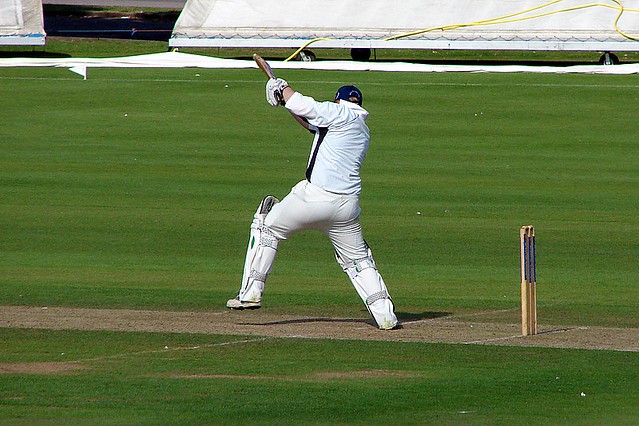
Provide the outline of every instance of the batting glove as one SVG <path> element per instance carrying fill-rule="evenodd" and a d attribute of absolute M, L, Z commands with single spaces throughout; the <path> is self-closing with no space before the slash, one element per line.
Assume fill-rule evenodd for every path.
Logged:
<path fill-rule="evenodd" d="M 283 96 L 283 92 L 285 88 L 289 87 L 287 82 L 280 78 L 275 79 L 269 79 L 266 85 L 266 99 L 269 104 L 274 107 L 285 104 Z"/>

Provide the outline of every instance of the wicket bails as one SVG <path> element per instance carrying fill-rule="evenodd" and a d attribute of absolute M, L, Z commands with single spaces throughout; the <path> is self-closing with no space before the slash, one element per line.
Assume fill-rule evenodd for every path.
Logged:
<path fill-rule="evenodd" d="M 522 335 L 532 335 L 537 334 L 536 290 L 536 258 L 535 235 L 534 227 L 532 225 L 522 226 L 520 232 L 521 288 L 522 329 Z"/>

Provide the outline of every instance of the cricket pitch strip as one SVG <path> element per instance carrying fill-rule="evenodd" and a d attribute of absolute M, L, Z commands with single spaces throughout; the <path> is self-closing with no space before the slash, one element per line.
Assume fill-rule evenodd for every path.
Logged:
<path fill-rule="evenodd" d="M 195 312 L 51 307 L 0 306 L 0 327 L 66 330 L 94 330 L 187 333 L 304 338 L 469 344 L 609 350 L 639 352 L 639 328 L 612 328 L 584 326 L 539 325 L 538 335 L 521 336 L 521 323 L 514 324 L 478 321 L 477 315 L 455 315 L 415 320 L 404 320 L 402 329 L 387 331 L 378 330 L 370 320 L 359 318 L 312 317 L 301 315 L 273 315 L 264 310 L 246 311 L 223 310 L 208 312 Z"/>

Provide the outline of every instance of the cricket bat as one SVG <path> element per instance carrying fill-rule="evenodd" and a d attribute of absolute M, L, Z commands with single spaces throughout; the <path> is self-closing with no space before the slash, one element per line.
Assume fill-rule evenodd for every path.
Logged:
<path fill-rule="evenodd" d="M 269 64 L 261 57 L 257 54 L 254 54 L 253 57 L 254 60 L 258 66 L 265 74 L 269 79 L 272 79 L 276 78 L 274 73 Z"/>

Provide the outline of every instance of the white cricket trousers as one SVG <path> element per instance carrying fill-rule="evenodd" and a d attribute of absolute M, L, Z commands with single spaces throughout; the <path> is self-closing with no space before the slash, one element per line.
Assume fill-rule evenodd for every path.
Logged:
<path fill-rule="evenodd" d="M 275 205 L 265 218 L 265 225 L 280 239 L 288 239 L 292 234 L 304 230 L 318 230 L 328 236 L 339 256 L 346 261 L 350 261 L 363 258 L 368 255 L 368 247 L 364 240 L 359 218 L 361 211 L 358 196 L 330 193 L 304 179 L 294 186 L 289 194 L 280 202 Z"/>
<path fill-rule="evenodd" d="M 359 199 L 357 195 L 346 195 L 331 193 L 305 180 L 295 185 L 287 196 L 280 202 L 275 204 L 264 220 L 264 224 L 278 239 L 286 239 L 296 232 L 304 230 L 319 230 L 329 237 L 338 255 L 338 262 L 348 275 L 356 290 L 380 328 L 385 329 L 395 328 L 398 323 L 393 304 L 384 282 L 375 266 L 370 249 L 364 240 L 361 227 Z M 274 255 L 266 266 L 267 274 L 274 259 Z M 260 297 L 263 283 L 260 290 Z"/>

